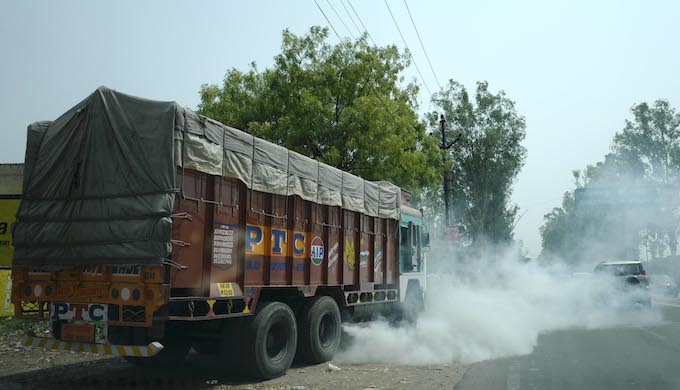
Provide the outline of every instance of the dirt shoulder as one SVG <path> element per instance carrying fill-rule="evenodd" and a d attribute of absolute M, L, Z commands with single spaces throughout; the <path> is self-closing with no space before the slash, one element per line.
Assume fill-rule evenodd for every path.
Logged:
<path fill-rule="evenodd" d="M 199 355 L 193 352 L 180 369 L 157 371 L 142 370 L 130 365 L 123 358 L 109 358 L 87 353 L 75 353 L 60 351 L 49 351 L 21 346 L 19 341 L 24 329 L 0 326 L 0 388 L 16 390 L 41 389 L 77 389 L 82 388 L 105 389 L 130 388 L 143 389 L 248 389 L 287 390 L 330 389 L 334 390 L 365 389 L 452 389 L 465 372 L 465 366 L 454 364 L 421 367 L 386 364 L 337 364 L 341 370 L 329 370 L 328 363 L 310 366 L 294 365 L 285 376 L 272 380 L 259 382 L 244 378 L 224 377 L 217 357 Z M 47 329 L 36 329 L 43 332 Z"/>

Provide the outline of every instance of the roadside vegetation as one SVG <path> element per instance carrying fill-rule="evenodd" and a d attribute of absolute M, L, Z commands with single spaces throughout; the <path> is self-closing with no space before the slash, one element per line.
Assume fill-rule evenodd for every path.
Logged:
<path fill-rule="evenodd" d="M 613 136 L 610 152 L 604 159 L 581 170 L 573 171 L 575 189 L 564 193 L 562 204 L 545 215 L 541 230 L 543 249 L 542 257 L 547 260 L 560 259 L 575 263 L 587 258 L 591 261 L 603 258 L 645 258 L 650 259 L 677 255 L 677 238 L 680 231 L 680 201 L 678 189 L 680 185 L 680 115 L 668 100 L 658 100 L 652 104 L 644 102 L 631 107 L 631 118 L 625 120 L 624 128 Z M 583 248 L 588 248 L 589 253 L 584 253 Z"/>
<path fill-rule="evenodd" d="M 481 246 L 491 243 L 511 244 L 518 208 L 509 201 L 513 183 L 525 160 L 526 150 L 521 144 L 525 136 L 525 118 L 516 111 L 514 101 L 502 91 L 493 92 L 486 81 L 478 82 L 470 95 L 464 86 L 452 79 L 431 97 L 431 105 L 421 110 L 417 98 L 420 87 L 415 80 L 406 80 L 403 71 L 411 65 L 410 52 L 402 52 L 394 45 L 381 47 L 369 44 L 367 35 L 337 44 L 329 43 L 329 32 L 327 28 L 313 27 L 301 37 L 287 30 L 283 32 L 281 52 L 274 56 L 274 65 L 263 70 L 253 62 L 247 70 L 228 69 L 221 85 L 206 84 L 201 87 L 199 113 L 369 180 L 387 180 L 412 191 L 426 210 L 432 231 L 443 231 L 443 175 L 448 171 L 451 179 L 453 214 L 451 222 L 459 226 L 462 245 Z M 447 120 L 445 128 L 447 148 L 442 148 L 439 116 L 443 113 Z"/>

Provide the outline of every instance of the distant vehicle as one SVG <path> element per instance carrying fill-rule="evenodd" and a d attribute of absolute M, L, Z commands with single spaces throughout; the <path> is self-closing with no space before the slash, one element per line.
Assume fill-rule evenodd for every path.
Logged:
<path fill-rule="evenodd" d="M 599 263 L 594 270 L 594 274 L 604 275 L 610 275 L 620 280 L 623 294 L 630 294 L 633 304 L 647 306 L 651 306 L 651 294 L 649 288 L 649 281 L 647 278 L 645 269 L 640 261 L 630 260 L 632 261 L 607 261 Z"/>
<path fill-rule="evenodd" d="M 679 291 L 677 283 L 671 279 L 668 275 L 649 275 L 648 278 L 650 282 L 650 288 L 653 293 L 670 297 L 674 297 L 678 296 Z"/>

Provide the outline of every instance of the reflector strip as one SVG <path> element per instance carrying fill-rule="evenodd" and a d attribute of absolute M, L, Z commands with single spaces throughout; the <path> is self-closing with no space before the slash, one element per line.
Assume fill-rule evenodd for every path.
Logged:
<path fill-rule="evenodd" d="M 93 343 L 63 342 L 59 340 L 48 338 L 31 336 L 25 335 L 22 339 L 22 344 L 26 346 L 42 348 L 46 349 L 85 352 L 90 352 L 105 355 L 120 356 L 150 357 L 155 355 L 163 349 L 163 345 L 158 342 L 153 342 L 145 346 L 132 346 L 105 344 Z"/>

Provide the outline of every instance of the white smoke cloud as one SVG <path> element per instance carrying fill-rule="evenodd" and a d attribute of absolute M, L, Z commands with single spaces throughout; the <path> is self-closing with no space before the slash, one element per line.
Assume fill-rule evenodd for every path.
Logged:
<path fill-rule="evenodd" d="M 543 332 L 576 327 L 587 328 L 650 324 L 661 320 L 661 315 L 654 309 L 635 308 L 628 305 L 633 297 L 628 293 L 621 292 L 619 282 L 603 276 L 574 277 L 570 269 L 557 267 L 546 268 L 533 264 L 524 264 L 506 259 L 487 266 L 477 264 L 480 271 L 471 276 L 456 272 L 429 278 L 426 309 L 414 323 L 395 326 L 383 320 L 345 326 L 345 331 L 352 337 L 352 344 L 337 356 L 337 361 L 355 363 L 391 363 L 415 365 L 441 364 L 456 361 L 467 363 L 489 359 L 530 353 L 537 343 L 538 337 Z"/>

